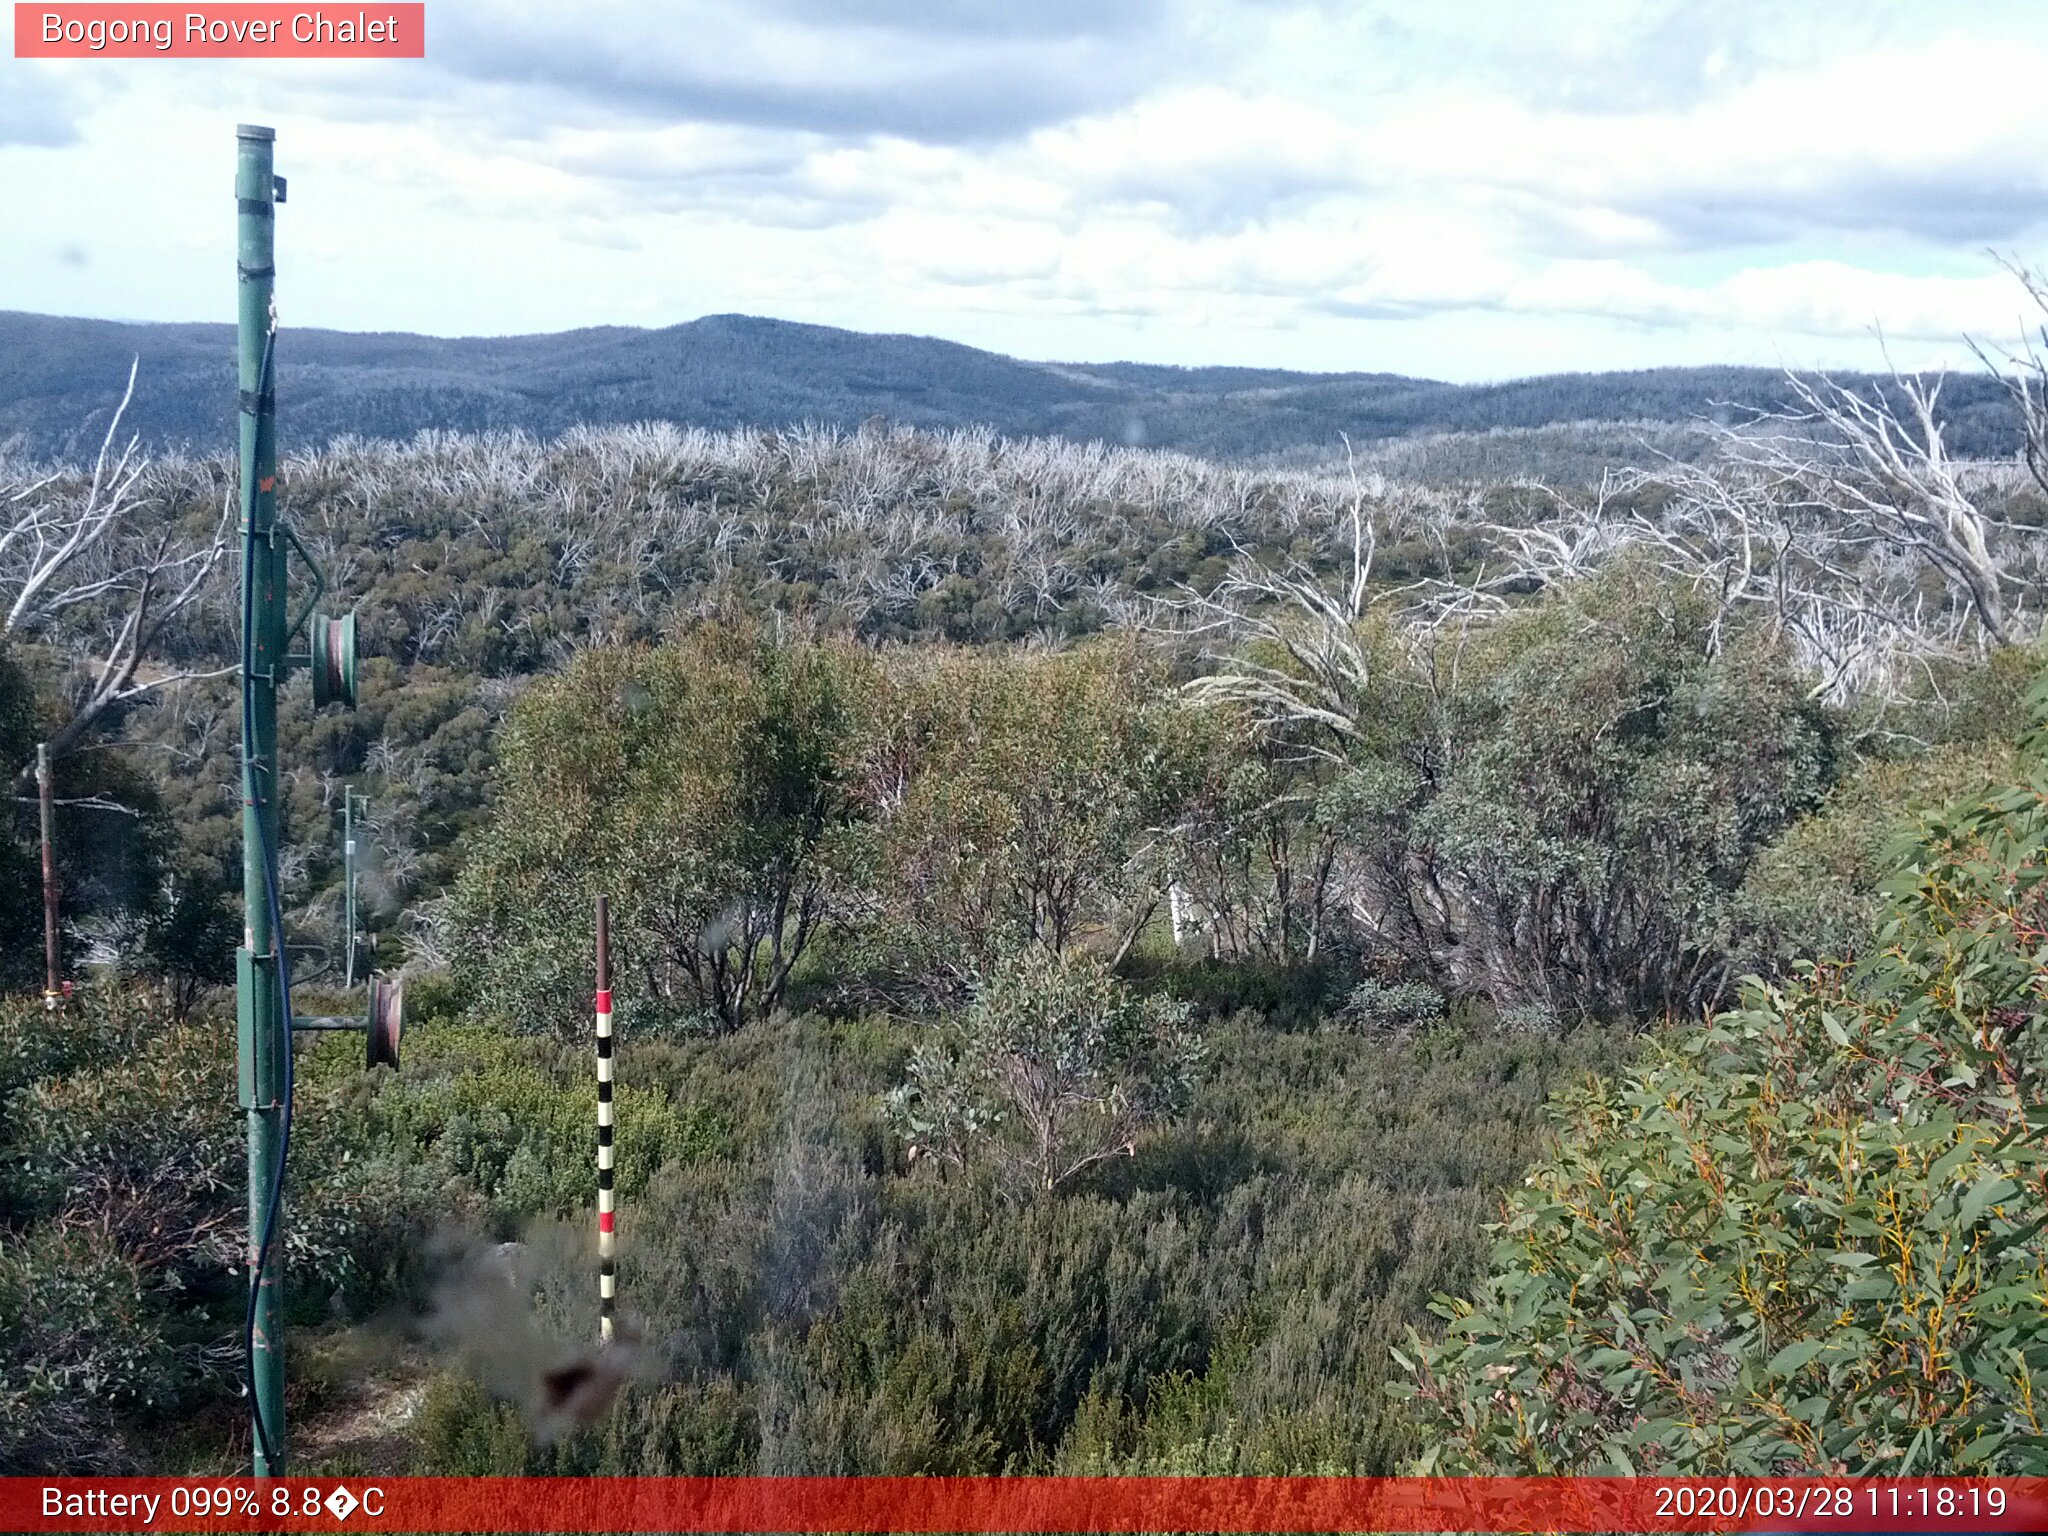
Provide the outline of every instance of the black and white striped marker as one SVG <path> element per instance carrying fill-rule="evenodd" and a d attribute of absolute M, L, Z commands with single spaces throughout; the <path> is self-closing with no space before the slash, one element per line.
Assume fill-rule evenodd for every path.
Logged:
<path fill-rule="evenodd" d="M 597 1192 L 600 1316 L 600 1343 L 609 1343 L 613 1339 L 616 1284 L 615 1259 L 613 1061 L 612 1001 L 609 980 L 608 900 L 603 896 L 597 898 L 596 1056 L 598 1087 L 597 1118 Z"/>

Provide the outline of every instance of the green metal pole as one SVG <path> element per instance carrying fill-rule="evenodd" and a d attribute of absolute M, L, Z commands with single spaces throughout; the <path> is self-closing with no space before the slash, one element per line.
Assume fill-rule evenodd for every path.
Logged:
<path fill-rule="evenodd" d="M 352 989 L 356 982 L 356 949 L 357 941 L 355 843 L 353 827 L 353 806 L 357 798 L 356 791 L 345 788 L 344 831 L 346 960 L 345 965 L 345 988 Z"/>
<path fill-rule="evenodd" d="M 258 1261 L 283 1149 L 286 1059 L 291 1043 L 282 1011 L 277 950 L 283 936 L 272 931 L 264 849 L 278 848 L 276 693 L 284 668 L 286 630 L 285 553 L 275 522 L 275 410 L 272 373 L 274 218 L 273 129 L 245 125 L 237 128 L 239 441 L 241 527 L 244 538 L 242 597 L 245 635 L 243 793 L 245 935 L 238 957 L 238 1073 L 240 1102 L 247 1115 L 250 1229 L 249 1280 L 255 1289 L 251 1346 L 253 1470 L 258 1477 L 283 1475 L 285 1462 L 281 1275 L 283 1235 L 271 1231 L 267 1260 Z"/>

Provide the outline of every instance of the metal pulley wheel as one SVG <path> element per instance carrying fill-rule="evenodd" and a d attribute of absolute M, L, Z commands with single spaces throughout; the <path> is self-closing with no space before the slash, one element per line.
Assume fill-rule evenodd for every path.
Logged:
<path fill-rule="evenodd" d="M 366 1040 L 366 1069 L 382 1065 L 398 1069 L 403 1007 L 403 980 L 372 977 L 368 984 L 368 1006 Z"/>
<path fill-rule="evenodd" d="M 357 650 L 356 615 L 351 612 L 337 619 L 316 613 L 311 620 L 309 658 L 315 707 L 337 702 L 354 709 L 357 702 Z"/>

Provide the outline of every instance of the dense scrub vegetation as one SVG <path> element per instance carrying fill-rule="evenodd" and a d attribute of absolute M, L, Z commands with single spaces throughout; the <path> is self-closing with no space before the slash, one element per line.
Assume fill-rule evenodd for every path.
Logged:
<path fill-rule="evenodd" d="M 1415 1392 L 1433 1411 L 1432 1466 L 1472 1471 L 1905 1472 L 1970 1469 L 2037 1473 L 2048 1464 L 2048 1431 L 2040 1420 L 2048 1337 L 2039 1298 L 2048 1270 L 2048 1177 L 2041 1151 L 2048 932 L 2042 880 L 2048 857 L 2048 687 L 2011 783 L 1961 799 L 1900 852 L 1879 944 L 1851 966 L 1824 960 L 1780 986 L 1759 985 L 1710 1027 L 1674 1035 L 1636 1072 L 1565 1093 L 1556 1106 L 1562 1144 L 1510 1198 L 1494 1273 L 1475 1302 L 1448 1305 L 1449 1339 L 1417 1348 Z"/>
<path fill-rule="evenodd" d="M 429 991 L 403 1073 L 361 1081 L 344 1041 L 307 1057 L 289 1243 L 298 1324 L 328 1330 L 389 1300 L 431 1308 L 441 1227 L 530 1245 L 541 1339 L 530 1359 L 444 1355 L 414 1433 L 420 1469 L 593 1471 L 1393 1470 L 1432 1443 L 1476 1466 L 1521 1465 L 1482 1414 L 1451 1439 L 1387 1393 L 1431 1296 L 1483 1289 L 1484 1223 L 1538 1150 L 1545 1098 L 1558 1094 L 1587 1150 L 1676 1179 L 1699 1114 L 1750 1081 L 1721 1063 L 1704 1090 L 1617 1089 L 1630 1034 L 1553 1010 L 1442 1003 L 1443 971 L 1416 971 L 1357 932 L 1307 955 L 1219 945 L 1157 911 L 1115 981 L 1101 967 L 1137 894 L 1119 878 L 1091 886 L 1087 922 L 1032 930 L 1035 847 L 1017 813 L 1077 765 L 1110 777 L 1164 764 L 1167 783 L 1207 793 L 1214 717 L 1122 685 L 1140 660 L 1116 648 L 939 667 L 984 696 L 988 779 L 944 777 L 1009 810 L 918 829 L 919 858 L 894 862 L 843 765 L 865 760 L 849 716 L 904 740 L 900 699 L 932 681 L 933 658 L 917 653 L 900 675 L 839 644 L 712 628 L 665 652 L 594 651 L 525 698 L 506 740 L 509 784 L 555 785 L 551 816 L 514 798 L 473 867 L 572 871 L 578 829 L 620 888 L 623 931 L 647 906 L 637 879 L 702 877 L 692 839 L 720 854 L 732 890 L 778 901 L 745 872 L 794 868 L 783 838 L 734 849 L 723 807 L 763 784 L 842 786 L 850 846 L 814 965 L 791 975 L 793 1012 L 691 1020 L 628 1006 L 619 1091 L 625 1294 L 653 1364 L 599 1426 L 537 1445 L 518 1418 L 534 1372 L 590 1329 L 595 1303 L 579 1243 L 594 1095 L 581 1029 L 588 915 L 580 888 L 513 928 L 520 964 L 489 965 L 511 902 L 463 907 L 476 929 L 472 996 Z M 6 1291 L 11 1466 L 58 1465 L 89 1441 L 110 1465 L 134 1464 L 168 1408 L 191 1417 L 195 1466 L 231 1442 L 241 1151 L 219 1028 L 185 1025 L 118 991 L 48 1021 L 29 1001 L 8 1005 Z M 1823 1014 L 1883 1019 L 1889 1006 L 1833 969 L 1781 1071 L 1843 1073 L 1843 1116 L 1871 1090 L 1851 1069 L 1925 1077 L 1936 1105 L 1960 1066 L 1879 1039 L 1839 1054 Z M 1022 970 L 978 964 L 974 923 L 910 951 L 874 942 L 864 925 L 926 891 L 932 833 L 958 889 L 1008 895 L 996 950 L 1039 955 Z M 810 753 L 735 708 L 731 751 L 672 762 L 668 732 L 714 698 L 801 686 L 814 702 L 834 667 L 862 680 L 859 708 L 791 711 L 837 753 Z M 1541 1442 L 1560 1467 L 1641 1454 L 1655 1409 L 1622 1379 L 1580 1427 Z M 1538 1196 L 1576 1211 L 1562 1171 L 1514 1198 L 1514 1229 L 1555 1269 L 1559 1241 L 1625 1252 L 1591 1216 L 1559 1224 Z M 1007 750 L 1001 722 L 1030 738 L 1062 696 L 1091 701 L 1071 727 L 1131 750 L 1077 758 Z M 1560 1338 L 1517 1324 L 1480 1340 L 1570 1374 L 1593 1350 L 1554 1296 Z M 1433 1403 L 1469 1381 L 1473 1415 L 1498 1402 L 1493 1355 L 1449 1348 L 1424 1366 Z M 1658 1048 L 1679 1064 L 1774 1031 L 1768 1000 Z M 1034 1156 L 1033 1081 L 1117 1131 L 1077 1142 L 1053 1125 L 1054 1162 Z M 1794 828 L 1895 818 L 1855 775 Z M 1737 1362 L 1808 1336 L 1781 1319 L 1701 1345 Z M 1959 1124 L 1944 1131 L 1979 1188 L 2005 1150 Z M 2035 962 L 2017 950 L 1986 1007 L 2025 1014 Z M 1873 966 L 1909 950 L 1878 904 L 1857 918 Z M 1635 1205 L 1643 1242 L 1690 1241 L 1684 1221 Z M 1782 1259 L 1856 1282 L 1858 1265 L 1793 1248 Z M 1239 890 L 1274 932 L 1272 867 Z M 1757 1101 L 1787 1114 L 1799 1091 L 1759 1070 Z M 647 794 L 640 771 L 694 774 L 704 787 Z M 1194 751 L 1161 754 L 1156 732 L 1181 716 Z M 529 974 L 548 981 L 525 1011 L 503 990 Z M 1766 1189 L 1746 1199 L 1753 1220 L 1784 1221 Z M 602 771 L 636 729 L 655 746 Z M 637 818 L 632 838 L 591 829 L 610 814 Z M 1856 863 L 1809 875 L 1869 888 Z M 642 991 L 622 932 L 622 994 Z M 1754 1411 L 1757 1394 L 1729 1391 L 1726 1414 Z M 1938 1190 L 1915 1221 L 1952 1216 Z M 1830 1134 L 1821 1115 L 1781 1136 Z M 1522 1301 L 1510 1268 L 1497 1304 Z"/>
<path fill-rule="evenodd" d="M 1784 653 L 1760 635 L 1716 644 L 1712 613 L 1688 593 L 1624 569 L 1472 637 L 1451 679 L 1386 642 L 1341 753 L 1313 725 L 1282 731 L 1179 692 L 1149 652 L 1114 641 L 1021 657 L 869 649 L 711 624 L 671 648 L 590 650 L 524 696 L 502 737 L 501 818 L 477 839 L 451 911 L 458 966 L 492 1016 L 523 1030 L 580 1028 L 587 913 L 600 890 L 618 897 L 621 1007 L 683 1029 L 731 1029 L 780 1001 L 811 957 L 817 987 L 907 1003 L 947 995 L 1021 946 L 1063 955 L 1086 945 L 1120 963 L 1148 936 L 1174 953 L 1234 964 L 1346 967 L 1559 1018 L 1691 1015 L 1729 999 L 1744 972 L 1777 973 L 1807 954 L 1858 950 L 1873 932 L 1871 848 L 1896 797 L 1955 774 L 1943 753 L 1858 769 L 1846 745 L 1852 717 L 1814 702 Z M 1978 689 L 2008 687 L 1988 668 Z"/>
<path fill-rule="evenodd" d="M 286 765 L 285 853 L 308 970 L 336 946 L 339 784 L 366 789 L 376 864 L 366 906 L 388 957 L 444 958 L 428 902 L 450 886 L 461 836 L 477 827 L 489 792 L 496 724 L 527 682 L 590 644 L 649 642 L 717 613 L 774 614 L 873 644 L 929 640 L 1054 643 L 1129 621 L 1138 601 L 1220 581 L 1234 547 L 1314 551 L 1346 487 L 1314 476 L 1260 476 L 1174 457 L 1003 442 L 984 430 L 938 439 L 909 434 L 706 434 L 653 428 L 559 440 L 430 438 L 406 447 L 352 442 L 286 464 L 289 510 L 322 557 L 339 603 L 357 603 L 365 654 L 360 711 L 314 717 L 299 678 L 279 711 Z M 239 882 L 233 680 L 204 677 L 119 711 L 108 724 L 138 742 L 181 856 L 170 872 L 191 915 L 230 899 Z M 90 673 L 76 656 L 112 618 L 88 603 L 20 636 L 13 649 L 41 702 L 17 695 L 7 744 L 18 759 Z M 232 470 L 224 462 L 169 460 L 151 466 L 143 495 L 152 514 L 198 543 L 216 523 Z M 204 672 L 231 661 L 235 636 L 230 573 L 224 570 L 207 602 L 189 612 L 155 664 Z M 87 798 L 93 753 L 59 763 L 59 796 Z M 119 957 L 128 930 L 90 936 L 101 959 Z M 145 910 L 166 888 L 154 879 L 125 894 Z M 50 494 L 82 494 L 87 474 L 60 475 Z M 1418 541 L 1402 558 L 1435 562 L 1433 545 Z M 83 858 L 66 883 L 83 891 Z"/>
<path fill-rule="evenodd" d="M 1378 1389 L 1395 1371 L 1385 1350 L 1434 1289 L 1465 1285 L 1483 1249 L 1476 1230 L 1498 1181 L 1515 1176 L 1547 1088 L 1615 1048 L 1606 1035 L 1505 1037 L 1473 1018 L 1418 1040 L 1378 1042 L 1283 1028 L 1251 1011 L 1214 1024 L 1190 1116 L 1051 1199 L 1016 1199 L 996 1177 L 942 1176 L 922 1160 L 908 1164 L 878 1111 L 919 1028 L 807 1019 L 721 1039 L 641 1047 L 632 1071 L 690 1083 L 727 1117 L 730 1157 L 671 1170 L 630 1207 L 621 1289 L 663 1347 L 664 1383 L 631 1391 L 605 1426 L 540 1452 L 471 1386 L 442 1383 L 424 1412 L 421 1464 L 454 1470 L 877 1472 L 1390 1469 L 1417 1445 Z M 595 1310 L 582 1269 L 568 1276 L 561 1315 L 580 1335 Z M 1445 1122 L 1471 1126 L 1470 1136 L 1443 1138 Z"/>
<path fill-rule="evenodd" d="M 418 1471 L 1393 1471 L 1424 1452 L 1469 1469 L 1939 1464 L 2030 1465 L 2031 1337 L 2010 1307 L 2036 1252 L 2023 1144 L 2038 1001 L 2038 737 L 2024 745 L 2040 498 L 2007 474 L 1985 569 L 1759 492 L 1738 463 L 1570 496 L 1530 484 L 1431 490 L 1352 473 L 1254 473 L 1177 457 L 892 431 L 710 434 L 650 429 L 335 447 L 286 466 L 292 510 L 364 617 L 364 709 L 315 716 L 296 682 L 285 702 L 286 876 L 309 995 L 338 941 L 332 813 L 347 782 L 371 792 L 372 928 L 418 981 L 405 1072 L 362 1078 L 343 1040 L 305 1047 L 288 1246 L 295 1328 L 321 1352 L 371 1341 L 380 1309 L 425 1319 L 430 1381 L 409 1435 Z M 225 680 L 197 680 L 108 718 L 104 742 L 62 764 L 69 942 L 101 977 L 71 1012 L 0 1008 L 0 1463 L 218 1464 L 234 1437 L 241 1160 L 218 972 L 236 929 L 235 721 Z M 535 1436 L 534 1382 L 595 1331 L 588 1252 L 590 916 L 601 892 L 615 913 L 622 1274 L 636 1377 L 597 1424 Z M 18 757 L 78 695 L 88 602 L 25 629 L 0 652 L 0 746 Z M 218 462 L 156 464 L 148 495 L 173 529 L 211 527 L 227 479 Z M 229 643 L 217 592 L 191 609 L 159 661 L 203 671 Z M 0 943 L 16 983 L 35 976 L 32 905 Z M 1903 886 L 1885 888 L 1899 833 L 1961 796 L 1921 837 Z M 1901 1389 L 1907 1345 L 1930 1340 L 1941 1369 Z M 314 1368 L 294 1408 L 318 1410 L 333 1378 Z M 1484 1227 L 1514 1189 L 1491 1274 Z M 1807 1434 L 1830 1391 L 1853 1410 Z M 1939 1240 L 1893 1255 L 1908 1221 Z"/>
<path fill-rule="evenodd" d="M 1795 681 L 1819 670 L 1829 703 L 1863 705 L 1847 726 L 1854 754 L 1885 738 L 1903 752 L 1971 730 L 1943 701 L 1968 692 L 1968 605 L 1907 542 L 1843 540 L 1835 524 L 1803 522 L 1740 479 L 1710 484 L 1793 523 L 1731 526 L 1701 486 L 1644 483 L 1580 498 L 1521 482 L 1436 491 L 1359 474 L 1253 472 L 1170 455 L 1003 440 L 983 430 L 938 437 L 898 431 L 703 434 L 652 427 L 533 440 L 429 437 L 407 446 L 346 442 L 285 464 L 286 506 L 325 563 L 338 601 L 359 606 L 365 652 L 361 711 L 313 716 L 296 678 L 283 706 L 286 861 L 307 974 L 337 952 L 340 910 L 337 811 L 344 781 L 369 793 L 367 920 L 385 959 L 449 960 L 440 896 L 452 886 L 461 840 L 484 820 L 498 723 L 526 685 L 584 647 L 652 642 L 716 616 L 783 616 L 800 629 L 879 647 L 927 643 L 1061 645 L 1109 630 L 1149 635 L 1168 683 L 1216 669 L 1219 656 L 1244 654 L 1233 613 L 1290 610 L 1290 592 L 1245 585 L 1248 571 L 1347 583 L 1347 518 L 1363 507 L 1373 540 L 1358 631 L 1362 658 L 1385 678 L 1336 678 L 1338 711 L 1388 708 L 1420 734 L 1519 727 L 1511 710 L 1484 725 L 1463 637 L 1560 590 L 1580 622 L 1601 622 L 1572 592 L 1632 558 L 1645 586 L 1690 590 L 1672 652 L 1712 658 L 1738 637 Z M 188 987 L 219 979 L 205 964 L 239 881 L 232 679 L 203 676 L 233 658 L 232 580 L 226 566 L 150 658 L 157 672 L 203 674 L 114 710 L 103 731 L 130 740 L 160 802 L 157 864 L 116 882 L 84 851 L 95 812 L 66 813 L 81 940 L 97 960 L 176 969 Z M 52 612 L 8 641 L 25 683 L 0 695 L 11 759 L 21 761 L 94 677 L 99 634 L 120 628 L 121 611 L 103 598 Z M 148 467 L 137 492 L 148 526 L 201 546 L 218 521 L 232 473 L 224 462 L 168 459 Z M 2031 581 L 2032 567 L 2003 553 L 2045 510 L 2024 486 L 1996 483 L 1993 551 Z M 96 749 L 58 762 L 59 798 L 92 800 L 97 777 L 124 771 Z M 45 472 L 0 458 L 0 479 L 47 497 L 83 496 L 87 474 Z M 1216 780 L 1223 798 L 1298 794 L 1285 739 L 1265 780 Z M 1760 540 L 1813 550 L 1802 566 L 1733 559 Z M 1425 722 L 1451 682 L 1463 723 Z M 1430 797 L 1443 765 L 1400 765 Z M 1212 869 L 1209 909 L 1221 913 L 1232 871 Z M 1841 572 L 1838 588 L 1808 590 L 1809 567 Z M 1890 679 L 1918 679 L 1902 713 Z M 1526 628 L 1489 647 L 1497 660 Z M 1630 680 L 1649 688 L 1663 661 Z M 147 794 L 111 796 L 138 810 Z"/>
<path fill-rule="evenodd" d="M 718 1039 L 639 1043 L 621 1057 L 622 1297 L 658 1358 L 657 1380 L 631 1387 L 602 1425 L 544 1448 L 464 1370 L 436 1378 L 414 1434 L 420 1471 L 1388 1470 L 1418 1446 L 1380 1391 L 1397 1372 L 1387 1352 L 1435 1292 L 1475 1284 L 1485 1250 L 1478 1224 L 1534 1152 L 1545 1092 L 1621 1048 L 1610 1033 L 1504 1034 L 1472 1015 L 1406 1040 L 1293 1029 L 1249 1009 L 1212 1021 L 1190 1115 L 1049 1201 L 1017 1200 L 992 1169 L 964 1179 L 906 1159 L 882 1112 L 924 1025 L 801 1015 Z M 134 1069 L 50 1057 L 22 1066 L 9 1105 L 9 1163 L 32 1150 L 71 1204 L 10 1190 L 9 1235 L 0 1238 L 1 1462 L 10 1469 L 232 1464 L 239 1320 L 236 1263 L 243 1174 L 229 1062 L 217 1045 L 138 1018 L 131 1004 L 95 995 L 65 1026 L 103 1041 L 126 1019 L 150 1068 L 190 1063 L 144 1093 Z M 296 1410 L 320 1407 L 322 1331 L 393 1298 L 426 1308 L 440 1262 L 430 1235 L 452 1224 L 485 1238 L 521 1236 L 538 1257 L 539 1317 L 550 1338 L 589 1338 L 596 1306 L 584 1238 L 593 1097 L 587 1052 L 440 1016 L 416 1024 L 403 1073 L 361 1085 L 340 1041 L 302 1070 L 292 1234 Z M 199 1236 L 173 1253 L 140 1225 L 96 1226 L 90 1195 L 142 1199 Z M 117 1152 L 119 1173 L 92 1176 L 43 1150 L 50 1135 L 98 1137 Z M 517 1403 L 549 1356 L 470 1367 Z M 40 1007 L 19 1002 L 4 1016 L 10 1044 L 41 1033 Z M 73 1131 L 21 1116 L 27 1095 L 63 1100 Z M 168 1453 L 160 1438 L 174 1413 L 192 1420 Z"/>

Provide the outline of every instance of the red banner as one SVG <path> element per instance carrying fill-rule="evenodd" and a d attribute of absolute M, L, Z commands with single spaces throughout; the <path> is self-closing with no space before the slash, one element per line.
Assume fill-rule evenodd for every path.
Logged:
<path fill-rule="evenodd" d="M 1312 1478 L 1197 1477 L 424 1479 L 367 1477 L 350 1479 L 0 1478 L 0 1528 L 8 1531 L 415 1532 L 1019 1532 L 1735 1532 L 2011 1532 L 2048 1530 L 2048 1479 Z"/>
<path fill-rule="evenodd" d="M 15 3 L 14 8 L 15 57 L 32 58 L 423 58 L 425 53 L 424 3 L 376 3 L 366 6 L 313 6 L 264 3 L 199 4 Z"/>

